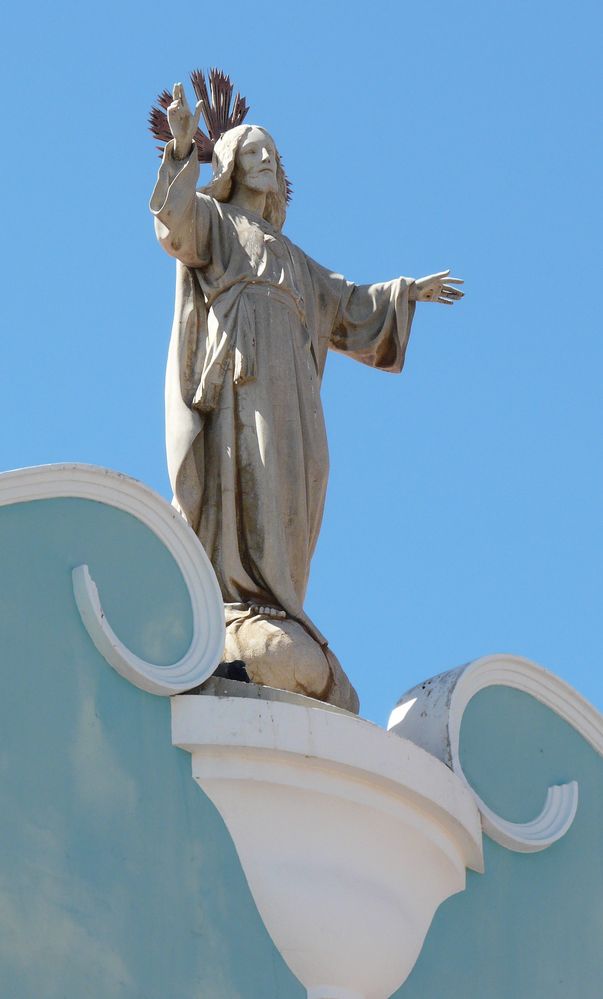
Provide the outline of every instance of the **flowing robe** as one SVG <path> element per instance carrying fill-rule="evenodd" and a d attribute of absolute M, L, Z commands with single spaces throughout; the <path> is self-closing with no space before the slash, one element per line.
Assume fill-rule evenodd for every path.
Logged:
<path fill-rule="evenodd" d="M 151 203 L 157 236 L 164 249 L 178 260 L 175 312 L 166 377 L 166 432 L 168 464 L 174 500 L 199 537 L 215 569 L 225 604 L 243 609 L 249 603 L 279 607 L 304 626 L 323 647 L 327 642 L 303 610 L 311 558 L 318 538 L 328 478 L 328 450 L 319 389 L 329 347 L 371 366 L 396 373 L 402 369 L 414 308 L 408 294 L 410 279 L 401 278 L 382 284 L 356 286 L 313 261 L 267 221 L 230 203 L 221 203 L 196 190 L 199 167 L 194 150 L 186 161 L 173 160 L 171 142 L 166 149 Z"/>

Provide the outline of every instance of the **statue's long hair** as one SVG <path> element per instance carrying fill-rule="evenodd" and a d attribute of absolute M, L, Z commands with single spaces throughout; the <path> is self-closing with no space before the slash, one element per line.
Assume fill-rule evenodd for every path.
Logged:
<path fill-rule="evenodd" d="M 202 189 L 204 194 L 208 195 L 220 202 L 228 202 L 232 191 L 233 177 L 237 150 L 251 129 L 260 126 L 240 125 L 226 131 L 217 141 L 214 148 L 212 162 L 213 177 L 209 185 Z M 287 181 L 279 154 L 275 146 L 276 165 L 277 193 L 269 192 L 266 197 L 266 203 L 263 217 L 278 230 L 282 229 L 286 218 L 287 198 Z M 259 129 L 269 136 L 264 128 Z"/>

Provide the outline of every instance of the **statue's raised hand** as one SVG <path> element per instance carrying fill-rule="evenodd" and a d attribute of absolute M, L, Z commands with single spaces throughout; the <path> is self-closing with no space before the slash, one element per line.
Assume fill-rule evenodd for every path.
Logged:
<path fill-rule="evenodd" d="M 415 280 L 411 286 L 410 291 L 410 298 L 417 301 L 429 301 L 452 305 L 456 301 L 461 299 L 464 294 L 456 285 L 462 285 L 464 280 L 450 277 L 450 270 L 438 273 Z"/>
<path fill-rule="evenodd" d="M 173 89 L 173 100 L 167 109 L 168 124 L 175 141 L 173 154 L 176 159 L 184 159 L 190 154 L 193 144 L 193 140 L 198 124 L 203 104 L 201 100 L 197 102 L 194 113 L 190 110 L 182 83 L 175 83 Z"/>

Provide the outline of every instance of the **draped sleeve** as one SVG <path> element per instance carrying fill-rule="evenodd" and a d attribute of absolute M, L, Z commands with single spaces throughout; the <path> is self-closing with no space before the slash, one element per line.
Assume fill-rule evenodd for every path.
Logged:
<path fill-rule="evenodd" d="M 175 160 L 172 153 L 174 143 L 172 139 L 165 148 L 155 187 L 150 200 L 150 210 L 154 216 L 156 235 L 162 247 L 170 254 L 189 267 L 196 268 L 206 267 L 210 260 L 212 212 L 210 198 L 195 190 L 199 174 L 199 165 L 195 146 L 186 160 Z"/>
<path fill-rule="evenodd" d="M 329 347 L 369 366 L 397 373 L 402 369 L 416 303 L 409 300 L 410 279 L 401 277 L 385 283 L 357 286 L 347 281 L 343 282 L 339 306 L 331 331 Z"/>

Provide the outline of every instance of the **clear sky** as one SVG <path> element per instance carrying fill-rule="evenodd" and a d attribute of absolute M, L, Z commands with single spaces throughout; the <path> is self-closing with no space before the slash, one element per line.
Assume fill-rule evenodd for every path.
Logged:
<path fill-rule="evenodd" d="M 332 468 L 326 513 L 307 605 L 360 692 L 363 715 L 383 723 L 401 692 L 424 678 L 487 653 L 505 651 L 527 656 L 557 673 L 603 709 L 601 339 L 601 66 L 602 8 L 599 2 L 398 2 L 166 3 L 106 0 L 94 5 L 60 2 L 12 5 L 3 29 L 4 171 L 1 409 L 1 468 L 76 460 L 111 467 L 141 479 L 169 498 L 163 443 L 163 374 L 173 304 L 174 264 L 156 245 L 147 204 L 159 161 L 145 122 L 156 93 L 197 67 L 218 66 L 229 72 L 253 108 L 248 120 L 265 125 L 274 135 L 295 188 L 285 232 L 315 259 L 359 283 L 450 268 L 466 279 L 466 299 L 456 307 L 419 305 L 403 375 L 381 374 L 333 354 L 323 386 Z"/>

